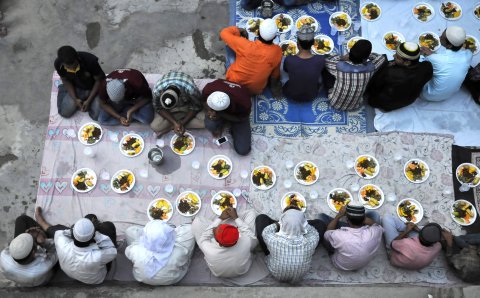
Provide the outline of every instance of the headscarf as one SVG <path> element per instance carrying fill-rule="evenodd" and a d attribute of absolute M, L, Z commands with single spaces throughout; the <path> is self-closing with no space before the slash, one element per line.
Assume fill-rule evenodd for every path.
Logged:
<path fill-rule="evenodd" d="M 299 210 L 295 209 L 290 209 L 285 211 L 280 218 L 279 222 L 280 226 L 280 230 L 278 234 L 289 238 L 292 237 L 297 237 L 306 234 L 306 227 L 308 223 L 303 212 Z"/>
<path fill-rule="evenodd" d="M 140 239 L 140 243 L 148 250 L 146 257 L 144 272 L 147 277 L 150 278 L 154 277 L 158 272 L 161 269 L 166 265 L 173 250 L 176 236 L 175 231 L 172 227 L 160 220 L 152 220 L 143 228 L 143 234 Z"/>

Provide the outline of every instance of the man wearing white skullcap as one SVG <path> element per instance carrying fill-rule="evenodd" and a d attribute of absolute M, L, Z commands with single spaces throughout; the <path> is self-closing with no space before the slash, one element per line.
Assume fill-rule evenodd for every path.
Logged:
<path fill-rule="evenodd" d="M 472 51 L 462 48 L 465 41 L 466 33 L 463 28 L 456 26 L 446 28 L 440 38 L 441 48 L 435 52 L 425 47 L 422 47 L 422 53 L 426 56 L 425 60 L 430 62 L 433 67 L 433 78 L 425 85 L 421 94 L 421 98 L 430 101 L 442 101 L 451 97 L 460 90 L 462 84 L 468 72 L 472 58 Z"/>
<path fill-rule="evenodd" d="M 223 129 L 226 124 L 230 124 L 234 148 L 237 153 L 241 155 L 246 155 L 250 152 L 251 144 L 251 130 L 249 117 L 251 109 L 251 99 L 248 90 L 244 87 L 238 84 L 226 80 L 218 79 L 206 85 L 202 92 L 202 96 L 206 115 L 205 120 L 205 127 L 217 138 L 221 136 Z"/>
<path fill-rule="evenodd" d="M 151 90 L 144 76 L 140 71 L 133 69 L 118 69 L 108 74 L 106 79 L 102 83 L 99 90 L 99 94 L 101 110 L 98 119 L 99 123 L 105 125 L 118 125 L 129 126 L 131 122 L 135 120 L 144 124 L 151 124 L 154 114 L 153 110 Z"/>

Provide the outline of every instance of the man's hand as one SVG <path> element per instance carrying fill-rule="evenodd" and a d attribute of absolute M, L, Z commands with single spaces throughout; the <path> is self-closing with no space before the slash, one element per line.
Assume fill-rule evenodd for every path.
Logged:
<path fill-rule="evenodd" d="M 212 109 L 208 109 L 210 110 L 207 110 L 207 115 L 210 120 L 216 120 L 217 116 L 216 113 L 217 112 Z"/>
<path fill-rule="evenodd" d="M 228 213 L 230 218 L 232 218 L 234 220 L 238 218 L 238 216 L 235 208 L 231 207 L 227 208 L 226 210 Z"/>
<path fill-rule="evenodd" d="M 91 101 L 86 100 L 84 101 L 83 101 L 81 109 L 82 113 L 83 112 L 89 111 L 88 110 L 90 106 Z"/>
<path fill-rule="evenodd" d="M 407 222 L 406 225 L 406 231 L 409 232 L 415 229 L 416 227 L 416 225 L 415 224 L 411 222 Z"/>
<path fill-rule="evenodd" d="M 130 121 L 126 118 L 124 117 L 122 117 L 119 119 L 121 124 L 124 126 L 128 126 L 130 125 Z"/>
<path fill-rule="evenodd" d="M 344 216 L 345 216 L 346 212 L 346 206 L 342 206 L 338 213 L 336 217 L 341 218 Z"/>
<path fill-rule="evenodd" d="M 420 49 L 421 54 L 425 56 L 428 56 L 432 54 L 433 52 L 430 48 L 422 46 Z"/>
<path fill-rule="evenodd" d="M 242 28 L 238 28 L 240 33 L 240 36 L 245 38 L 248 39 L 248 31 L 247 33 L 246 29 Z"/>
<path fill-rule="evenodd" d="M 226 220 L 226 219 L 230 218 L 229 211 L 228 213 L 228 208 L 224 210 L 221 214 L 219 218 L 222 220 Z"/>
<path fill-rule="evenodd" d="M 133 111 L 131 110 L 133 109 L 129 109 L 126 114 L 126 118 L 130 123 L 132 119 L 132 117 Z"/>
<path fill-rule="evenodd" d="M 173 129 L 176 134 L 180 136 L 183 136 L 185 132 L 185 128 L 184 127 L 181 123 L 177 122 L 175 122 L 173 126 Z"/>
<path fill-rule="evenodd" d="M 75 101 L 76 106 L 80 109 L 83 110 L 83 106 L 84 102 L 79 98 L 76 98 Z"/>
<path fill-rule="evenodd" d="M 442 229 L 442 236 L 445 240 L 448 246 L 451 247 L 453 244 L 453 236 L 451 232 L 445 229 Z"/>

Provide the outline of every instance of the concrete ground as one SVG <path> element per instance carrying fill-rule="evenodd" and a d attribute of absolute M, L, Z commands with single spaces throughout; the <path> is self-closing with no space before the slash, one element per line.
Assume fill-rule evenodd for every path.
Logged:
<path fill-rule="evenodd" d="M 12 238 L 14 218 L 23 213 L 33 214 L 44 144 L 43 140 L 48 122 L 49 109 L 50 83 L 57 48 L 67 43 L 77 49 L 91 52 L 98 56 L 106 73 L 118 68 L 136 68 L 144 72 L 163 73 L 169 70 L 178 70 L 186 72 L 197 78 L 216 78 L 224 76 L 224 46 L 218 39 L 218 31 L 228 23 L 228 2 L 224 0 L 110 0 L 56 1 L 0 0 L 0 9 L 5 15 L 0 22 L 8 26 L 8 35 L 0 39 L 0 124 L 0 159 L 0 248 L 4 248 Z M 72 285 L 59 288 L 48 287 L 31 290 L 12 288 L 9 282 L 0 277 L 0 297 L 101 297 L 105 296 L 116 297 L 192 296 L 203 297 L 217 296 L 222 297 L 289 297 L 299 293 L 305 297 L 386 297 L 426 297 L 431 294 L 435 297 L 480 297 L 477 287 L 458 288 L 400 287 L 371 286 L 365 287 L 274 288 L 172 287 L 153 288 L 135 284 L 109 284 L 98 287 Z"/>

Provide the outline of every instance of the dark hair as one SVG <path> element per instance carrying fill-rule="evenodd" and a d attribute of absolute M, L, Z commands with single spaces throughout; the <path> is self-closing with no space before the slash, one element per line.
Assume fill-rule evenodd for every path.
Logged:
<path fill-rule="evenodd" d="M 73 227 L 74 227 L 73 225 L 70 229 L 71 235 L 71 239 L 72 237 L 75 246 L 80 247 L 88 247 L 90 244 L 95 243 L 94 236 L 95 238 L 95 233 L 93 234 L 91 239 L 85 242 L 81 242 L 75 239 L 73 232 Z"/>
<path fill-rule="evenodd" d="M 365 216 L 361 217 L 349 217 L 347 214 L 347 218 L 352 225 L 357 226 L 362 226 L 365 219 Z"/>
<path fill-rule="evenodd" d="M 363 40 L 361 40 L 357 41 L 351 49 L 349 55 L 349 59 L 352 63 L 356 64 L 360 64 L 364 62 L 370 56 L 372 49 L 372 45 L 370 41 L 361 39 Z"/>
<path fill-rule="evenodd" d="M 259 35 L 258 38 L 260 41 L 266 44 L 273 44 L 273 39 L 269 41 L 267 41 L 264 39 Z"/>
<path fill-rule="evenodd" d="M 314 43 L 314 39 L 310 40 L 301 40 L 297 38 L 297 42 L 300 47 L 305 50 L 309 50 L 313 45 Z"/>
<path fill-rule="evenodd" d="M 458 50 L 462 49 L 463 45 L 457 46 L 455 46 L 451 45 L 453 46 L 449 49 L 455 52 L 460 51 Z"/>
<path fill-rule="evenodd" d="M 436 223 L 429 223 L 423 227 L 420 231 L 418 236 L 421 244 L 428 247 L 431 246 L 441 240 L 441 233 L 442 229 L 441 226 Z"/>
<path fill-rule="evenodd" d="M 76 50 L 72 47 L 67 45 L 60 47 L 57 52 L 57 56 L 61 63 L 63 63 L 69 65 L 73 64 L 78 58 L 78 54 Z"/>

